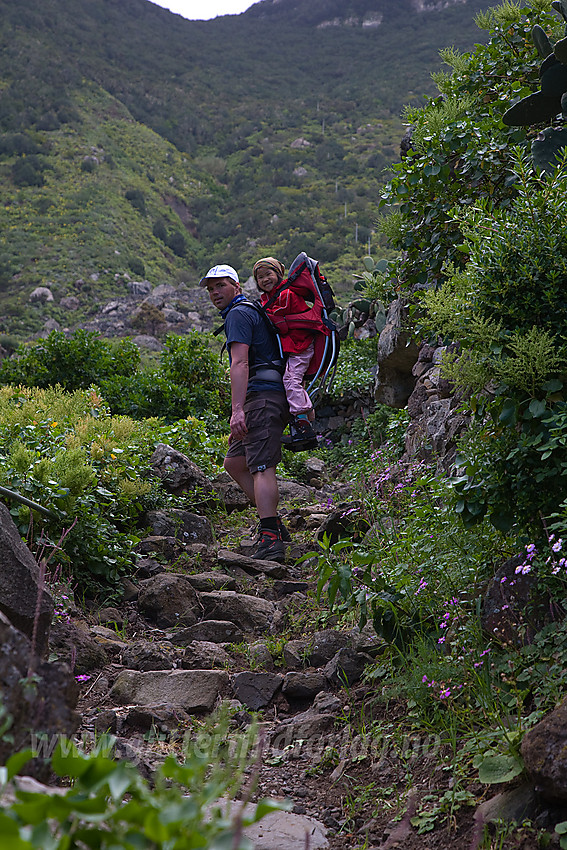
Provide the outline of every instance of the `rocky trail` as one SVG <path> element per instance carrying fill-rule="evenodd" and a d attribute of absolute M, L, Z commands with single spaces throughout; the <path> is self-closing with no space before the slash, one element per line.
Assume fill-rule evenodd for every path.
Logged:
<path fill-rule="evenodd" d="M 214 527 L 204 515 L 182 511 L 156 511 L 148 516 L 153 534 L 140 542 L 136 576 L 124 583 L 124 599 L 114 607 L 69 610 L 51 626 L 51 656 L 72 664 L 81 685 L 78 738 L 88 747 L 107 731 L 116 737 L 116 755 L 134 761 L 147 778 L 168 752 L 182 753 L 185 746 L 212 745 L 219 751 L 230 741 L 245 768 L 240 798 L 253 802 L 265 796 L 290 799 L 291 812 L 271 815 L 250 830 L 256 850 L 302 850 L 306 848 L 467 848 L 475 831 L 474 808 L 457 806 L 449 828 L 432 818 L 432 832 L 422 835 L 409 823 L 419 804 L 432 791 L 439 793 L 449 788 L 448 756 L 435 735 L 416 735 L 404 727 L 406 706 L 376 701 L 377 688 L 364 680 L 365 668 L 379 657 L 383 644 L 371 628 L 348 627 L 329 614 L 324 600 L 317 602 L 315 561 L 309 554 L 325 530 L 333 539 L 344 533 L 346 517 L 356 524 L 360 519 L 348 487 L 310 487 L 281 480 L 283 517 L 293 537 L 284 565 L 251 559 L 255 518 L 250 509 L 213 517 Z M 211 728 L 206 719 L 223 705 L 228 717 L 228 727 Z M 371 734 L 371 726 L 379 722 L 383 733 Z"/>
<path fill-rule="evenodd" d="M 44 730 L 30 742 L 38 751 L 31 773 L 43 783 L 53 784 L 48 756 L 61 736 L 73 734 L 82 749 L 93 750 L 106 732 L 113 736 L 115 757 L 133 762 L 148 781 L 167 755 L 207 754 L 207 763 L 227 763 L 236 791 L 235 813 L 265 796 L 288 801 L 289 811 L 272 814 L 248 829 L 256 850 L 300 850 L 322 848 L 462 850 L 493 846 L 481 842 L 485 829 L 498 819 L 522 821 L 527 810 L 537 815 L 533 786 L 483 786 L 476 780 L 454 785 L 456 752 L 431 729 L 415 727 L 405 702 L 383 697 L 379 678 L 369 677 L 388 648 L 368 624 L 362 631 L 354 623 L 331 614 L 325 598 L 317 599 L 319 540 L 360 537 L 370 531 L 353 488 L 330 481 L 320 460 L 307 461 L 309 484 L 280 479 L 280 512 L 292 536 L 284 565 L 252 559 L 256 516 L 224 474 L 211 483 L 188 458 L 161 444 L 150 461 L 170 491 L 191 494 L 192 507 L 150 511 L 145 518 L 148 535 L 137 545 L 135 573 L 123 582 L 113 604 L 77 604 L 68 581 L 49 581 L 51 600 L 38 610 L 38 566 L 4 506 L 0 504 L 0 645 L 0 681 L 6 713 L 13 719 L 10 738 L 0 737 L 0 762 L 29 744 L 29 730 Z M 535 831 L 518 829 L 498 848 L 536 849 Z M 33 700 L 26 690 L 35 640 L 46 660 L 36 659 Z"/>

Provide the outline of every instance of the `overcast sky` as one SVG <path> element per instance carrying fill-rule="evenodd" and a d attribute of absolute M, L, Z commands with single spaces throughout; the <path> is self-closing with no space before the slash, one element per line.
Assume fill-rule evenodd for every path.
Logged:
<path fill-rule="evenodd" d="M 157 4 L 165 8 L 188 19 L 196 20 L 199 19 L 210 19 L 222 15 L 242 13 L 252 5 L 255 0 L 151 0 Z"/>

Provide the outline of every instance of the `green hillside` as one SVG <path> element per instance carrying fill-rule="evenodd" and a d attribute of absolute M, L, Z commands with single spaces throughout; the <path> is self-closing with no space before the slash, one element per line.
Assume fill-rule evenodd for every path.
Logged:
<path fill-rule="evenodd" d="M 0 330 L 23 337 L 40 328 L 48 315 L 58 319 L 57 301 L 72 294 L 82 303 L 76 318 L 83 319 L 111 296 L 124 294 L 126 275 L 156 284 L 175 279 L 194 285 L 206 265 L 223 258 L 248 275 L 255 257 L 270 250 L 289 262 L 299 250 L 308 250 L 325 263 L 339 292 L 347 292 L 367 246 L 379 253 L 374 234 L 375 203 L 387 166 L 398 158 L 402 105 L 431 91 L 430 72 L 440 65 L 437 50 L 451 43 L 466 49 L 483 36 L 474 23 L 474 13 L 491 5 L 487 0 L 472 0 L 443 10 L 416 13 L 411 0 L 400 0 L 395 6 L 382 0 L 258 3 L 245 14 L 203 22 L 186 21 L 144 0 L 0 0 L 0 229 Z M 30 291 L 49 282 L 56 302 L 40 308 L 29 304 Z M 380 27 L 363 26 L 369 15 L 382 15 Z"/>

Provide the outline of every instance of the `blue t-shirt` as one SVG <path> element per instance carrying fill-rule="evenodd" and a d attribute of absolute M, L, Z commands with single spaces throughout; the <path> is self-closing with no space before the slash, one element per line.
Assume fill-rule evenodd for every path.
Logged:
<path fill-rule="evenodd" d="M 225 321 L 224 327 L 230 360 L 230 347 L 232 343 L 243 343 L 249 346 L 249 365 L 258 367 L 265 363 L 267 369 L 274 369 L 273 363 L 280 359 L 280 354 L 265 321 L 255 308 L 244 298 L 238 297 L 223 313 Z M 281 375 L 277 380 L 263 380 L 252 375 L 248 383 L 247 392 L 266 392 L 270 391 L 285 392 Z"/>

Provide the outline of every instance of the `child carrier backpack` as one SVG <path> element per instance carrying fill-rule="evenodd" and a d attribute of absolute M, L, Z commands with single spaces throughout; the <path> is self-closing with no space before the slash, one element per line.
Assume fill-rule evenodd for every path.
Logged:
<path fill-rule="evenodd" d="M 284 335 L 294 328 L 308 329 L 314 333 L 314 353 L 306 373 L 307 386 L 306 390 L 313 402 L 326 391 L 330 391 L 336 371 L 340 344 L 338 330 L 329 313 L 335 306 L 334 295 L 331 287 L 320 270 L 318 262 L 302 252 L 295 259 L 290 267 L 288 278 L 270 293 L 270 297 L 264 305 L 256 305 L 268 316 L 278 335 Z M 294 314 L 281 315 L 266 312 L 282 292 L 289 288 L 311 305 L 307 311 Z"/>

